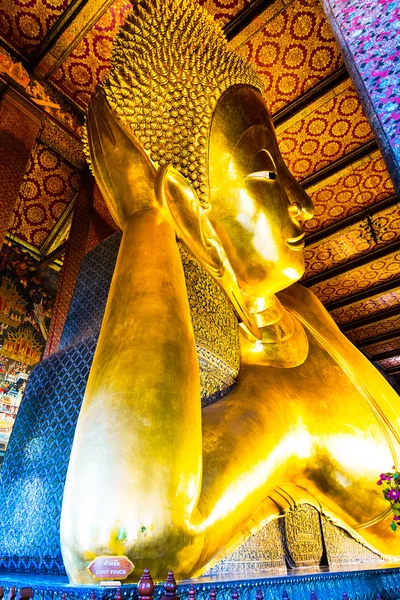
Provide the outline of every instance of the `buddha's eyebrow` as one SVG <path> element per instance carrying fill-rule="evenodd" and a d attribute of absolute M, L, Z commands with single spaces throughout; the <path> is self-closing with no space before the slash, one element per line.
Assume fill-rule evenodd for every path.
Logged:
<path fill-rule="evenodd" d="M 272 180 L 276 179 L 276 172 L 274 171 L 264 170 L 262 171 L 257 171 L 249 174 L 244 178 L 247 180 Z"/>

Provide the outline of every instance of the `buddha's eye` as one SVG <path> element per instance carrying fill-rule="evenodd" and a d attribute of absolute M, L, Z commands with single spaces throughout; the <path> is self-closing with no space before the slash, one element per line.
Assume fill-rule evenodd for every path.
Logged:
<path fill-rule="evenodd" d="M 250 173 L 246 176 L 246 180 L 258 180 L 256 179 L 272 180 L 276 179 L 276 175 L 277 171 L 275 163 L 270 153 L 266 150 L 262 149 L 253 157 L 250 168 Z"/>
<path fill-rule="evenodd" d="M 248 174 L 245 178 L 246 181 L 265 180 L 275 180 L 276 178 L 276 172 L 274 171 L 259 171 Z"/>

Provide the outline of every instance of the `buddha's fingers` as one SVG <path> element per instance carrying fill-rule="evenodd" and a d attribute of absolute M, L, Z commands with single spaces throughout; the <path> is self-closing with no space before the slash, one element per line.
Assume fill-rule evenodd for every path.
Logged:
<path fill-rule="evenodd" d="M 103 92 L 99 90 L 93 97 L 88 108 L 87 123 L 89 148 L 93 170 L 102 193 L 118 226 L 123 229 L 129 218 L 136 213 L 158 205 L 154 190 L 156 171 L 150 160 L 130 130 L 128 126 L 124 125 L 110 107 Z"/>
<path fill-rule="evenodd" d="M 86 122 L 91 165 L 98 186 L 114 220 L 119 227 L 122 228 L 122 224 L 115 196 L 112 184 L 110 180 L 109 171 L 106 162 L 106 155 L 103 153 L 104 139 L 103 142 L 99 128 L 102 121 L 99 117 L 98 102 L 98 94 L 92 97 L 88 108 Z"/>

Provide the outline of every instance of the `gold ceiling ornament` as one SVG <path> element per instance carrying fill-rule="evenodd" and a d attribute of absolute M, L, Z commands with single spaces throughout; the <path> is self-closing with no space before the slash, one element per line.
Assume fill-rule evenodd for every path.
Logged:
<path fill-rule="evenodd" d="M 193 4 L 193 0 L 138 0 L 134 9 L 128 15 L 115 40 L 112 61 L 112 67 L 108 80 L 103 84 L 109 103 L 124 123 L 130 126 L 156 168 L 170 163 L 187 178 L 196 190 L 203 208 L 208 208 L 207 149 L 211 118 L 219 97 L 231 86 L 237 84 L 247 84 L 263 90 L 261 82 L 248 63 L 229 50 L 225 36 L 221 28 L 205 10 Z"/>

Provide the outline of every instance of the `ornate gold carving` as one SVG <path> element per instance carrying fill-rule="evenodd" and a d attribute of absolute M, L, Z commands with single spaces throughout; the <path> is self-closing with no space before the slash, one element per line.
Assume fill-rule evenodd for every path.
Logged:
<path fill-rule="evenodd" d="M 383 560 L 380 556 L 352 537 L 343 529 L 334 524 L 328 517 L 322 515 L 322 526 L 328 561 L 329 565 L 376 563 Z"/>
<path fill-rule="evenodd" d="M 204 576 L 220 574 L 258 574 L 264 571 L 268 571 L 285 569 L 286 565 L 285 560 L 285 553 L 282 540 L 282 520 L 277 519 L 264 526 L 236 549 L 230 556 L 221 560 L 210 569 Z"/>
<path fill-rule="evenodd" d="M 19 294 L 14 283 L 10 277 L 4 276 L 1 281 L 0 290 L 0 322 L 15 328 L 22 324 L 26 315 L 26 309 L 25 304 L 26 304 Z"/>
<path fill-rule="evenodd" d="M 202 405 L 209 404 L 209 398 L 215 395 L 223 395 L 234 383 L 239 371 L 240 363 L 239 332 L 238 320 L 225 294 L 212 278 L 181 246 L 180 249 L 181 257 L 184 271 L 194 333 L 200 369 L 200 382 Z"/>
<path fill-rule="evenodd" d="M 39 341 L 38 336 L 30 325 L 23 325 L 18 328 L 13 330 L 9 329 L 7 331 L 7 335 L 2 348 L 2 355 L 30 366 L 38 363 L 41 359 L 43 348 L 43 343 Z"/>
<path fill-rule="evenodd" d="M 297 506 L 292 510 L 286 513 L 285 518 L 285 530 L 286 544 L 289 556 L 288 559 L 289 564 L 294 567 L 313 566 L 319 566 L 323 551 L 323 544 L 322 540 L 319 513 L 315 508 L 308 504 L 302 504 Z"/>

